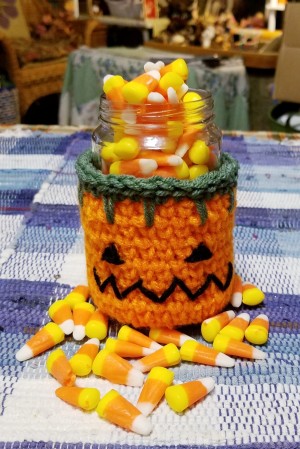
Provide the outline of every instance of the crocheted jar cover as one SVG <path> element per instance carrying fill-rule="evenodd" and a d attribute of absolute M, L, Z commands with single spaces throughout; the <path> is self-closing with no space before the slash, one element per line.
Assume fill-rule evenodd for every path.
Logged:
<path fill-rule="evenodd" d="M 231 300 L 234 256 L 233 249 L 233 232 L 238 163 L 226 153 L 221 156 L 220 168 L 192 181 L 184 181 L 172 178 L 153 177 L 146 179 L 129 176 L 103 175 L 92 163 L 92 153 L 88 151 L 79 157 L 76 164 L 79 181 L 79 196 L 81 207 L 81 220 L 85 235 L 85 247 L 89 288 L 94 302 L 103 312 L 122 323 L 130 324 L 136 327 L 173 327 L 201 322 L 208 317 L 219 313 Z"/>

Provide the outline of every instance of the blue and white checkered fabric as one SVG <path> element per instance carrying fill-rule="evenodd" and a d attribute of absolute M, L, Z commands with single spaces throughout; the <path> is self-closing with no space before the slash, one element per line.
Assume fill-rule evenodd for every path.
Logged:
<path fill-rule="evenodd" d="M 65 296 L 74 286 L 86 282 L 83 235 L 80 225 L 77 198 L 77 180 L 74 168 L 75 157 L 90 146 L 90 133 L 58 134 L 32 131 L 16 137 L 0 135 L 0 449 L 126 449 L 131 448 L 218 449 L 295 449 L 300 447 L 300 172 L 300 139 L 276 139 L 271 136 L 229 135 L 224 137 L 223 148 L 238 159 L 241 167 L 239 177 L 235 235 L 236 268 L 244 279 L 259 286 L 267 294 L 264 303 L 255 308 L 242 306 L 239 312 L 246 311 L 253 317 L 261 313 L 268 314 L 270 321 L 270 333 L 268 342 L 263 349 L 269 354 L 267 360 L 254 362 L 238 359 L 234 368 L 229 369 L 184 363 L 173 369 L 178 382 L 209 376 L 215 377 L 216 387 L 211 394 L 181 415 L 176 414 L 163 401 L 150 417 L 154 429 L 150 436 L 141 436 L 126 431 L 100 419 L 96 413 L 83 412 L 58 400 L 54 393 L 58 383 L 46 373 L 45 363 L 48 353 L 22 363 L 15 360 L 15 353 L 36 330 L 49 321 L 47 310 L 52 302 Z M 93 376 L 77 380 L 78 386 L 96 386 L 103 396 L 111 387 L 110 382 Z M 139 389 L 114 385 L 116 389 L 133 403 L 137 400 Z M 74 354 L 80 345 L 69 338 L 62 344 L 68 356 Z M 192 328 L 193 336 L 201 339 L 199 329 Z M 115 335 L 118 326 L 114 322 L 109 335 Z"/>

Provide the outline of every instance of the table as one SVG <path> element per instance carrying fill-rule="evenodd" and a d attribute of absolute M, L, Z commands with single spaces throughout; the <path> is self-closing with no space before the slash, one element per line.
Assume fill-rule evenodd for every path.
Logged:
<path fill-rule="evenodd" d="M 248 85 L 245 68 L 240 58 L 229 59 L 223 60 L 221 66 L 213 69 L 206 66 L 201 58 L 159 51 L 142 47 L 134 49 L 116 47 L 92 49 L 86 47 L 82 47 L 69 55 L 59 107 L 59 125 L 75 125 L 96 126 L 99 106 L 99 98 L 102 91 L 102 85 L 103 77 L 107 74 L 120 74 L 126 79 L 130 80 L 143 72 L 144 63 L 151 59 L 173 58 L 183 57 L 187 59 L 190 73 L 188 83 L 191 88 L 202 88 L 212 91 L 215 103 L 216 124 L 222 129 L 232 130 L 234 129 L 249 130 L 248 97 Z"/>
<path fill-rule="evenodd" d="M 271 322 L 269 339 L 263 350 L 269 354 L 267 360 L 254 362 L 237 359 L 235 367 L 230 369 L 185 363 L 173 368 L 177 381 L 213 376 L 217 385 L 210 395 L 182 415 L 178 415 L 170 410 L 165 402 L 161 403 L 151 416 L 154 429 L 150 437 L 144 437 L 122 430 L 100 419 L 95 412 L 85 413 L 58 400 L 54 393 L 59 384 L 46 373 L 45 362 L 49 352 L 23 363 L 15 361 L 15 353 L 36 330 L 50 320 L 46 311 L 52 302 L 65 296 L 76 285 L 86 282 L 83 237 L 79 219 L 76 176 L 74 168 L 76 157 L 90 145 L 90 130 L 72 128 L 48 127 L 0 127 L 0 228 L 0 448 L 115 449 L 193 449 L 293 449 L 300 445 L 300 280 L 299 276 L 300 198 L 299 168 L 300 164 L 300 136 L 259 133 L 232 133 L 224 135 L 223 149 L 235 156 L 240 163 L 235 234 L 235 262 L 237 270 L 245 280 L 260 286 L 266 294 L 266 300 L 257 308 L 242 306 L 237 313 L 248 311 L 252 318 L 260 313 L 267 313 Z M 92 377 L 78 379 L 79 386 L 96 386 L 103 396 L 111 387 L 108 381 Z M 132 401 L 137 400 L 138 388 L 115 385 L 115 389 Z M 81 346 L 68 337 L 62 346 L 69 358 Z M 109 334 L 114 337 L 120 325 L 111 322 Z M 198 326 L 190 330 L 197 339 L 201 339 Z"/>

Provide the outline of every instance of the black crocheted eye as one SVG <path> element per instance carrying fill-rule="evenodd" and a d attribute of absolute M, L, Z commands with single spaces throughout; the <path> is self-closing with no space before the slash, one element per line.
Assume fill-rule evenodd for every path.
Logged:
<path fill-rule="evenodd" d="M 121 264 L 125 263 L 120 257 L 120 256 L 114 243 L 111 243 L 110 245 L 106 247 L 102 255 L 101 259 L 106 261 L 109 263 L 117 265 L 121 265 Z"/>
<path fill-rule="evenodd" d="M 200 243 L 185 260 L 186 262 L 193 263 L 210 259 L 212 256 L 212 254 L 208 247 L 201 243 Z"/>

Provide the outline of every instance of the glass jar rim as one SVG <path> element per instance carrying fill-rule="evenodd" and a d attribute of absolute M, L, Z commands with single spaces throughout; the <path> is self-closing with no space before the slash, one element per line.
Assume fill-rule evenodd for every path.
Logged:
<path fill-rule="evenodd" d="M 212 95 L 211 91 L 206 90 L 202 89 L 190 89 L 186 92 L 188 93 L 192 92 L 198 94 L 202 97 L 200 99 L 185 102 L 186 105 L 199 103 L 203 102 L 203 101 L 207 103 L 211 101 L 212 101 Z M 136 106 L 157 106 L 161 103 L 148 102 L 143 103 L 137 104 L 138 103 L 128 104 L 128 105 L 133 107 Z M 100 96 L 100 108 L 101 106 L 101 102 L 105 102 L 109 105 L 111 103 L 109 99 L 107 99 L 106 94 L 103 92 Z M 181 104 L 179 103 L 171 103 L 166 102 L 161 104 L 162 105 L 166 104 L 171 105 Z"/>
<path fill-rule="evenodd" d="M 104 93 L 100 96 L 99 117 L 103 122 L 112 123 L 115 112 L 117 117 L 123 112 L 132 110 L 139 114 L 141 113 L 144 118 L 143 126 L 146 126 L 145 120 L 154 121 L 154 123 L 158 120 L 163 117 L 167 120 L 182 120 L 183 109 L 191 121 L 200 121 L 203 123 L 210 122 L 214 117 L 214 103 L 212 95 L 210 91 L 198 89 L 191 89 L 187 92 L 195 93 L 201 96 L 201 98 L 194 100 L 184 102 L 170 103 L 166 101 L 162 103 L 154 103 L 126 104 L 125 108 L 123 104 L 114 103 L 108 99 Z M 119 123 L 117 118 L 117 123 Z"/>

